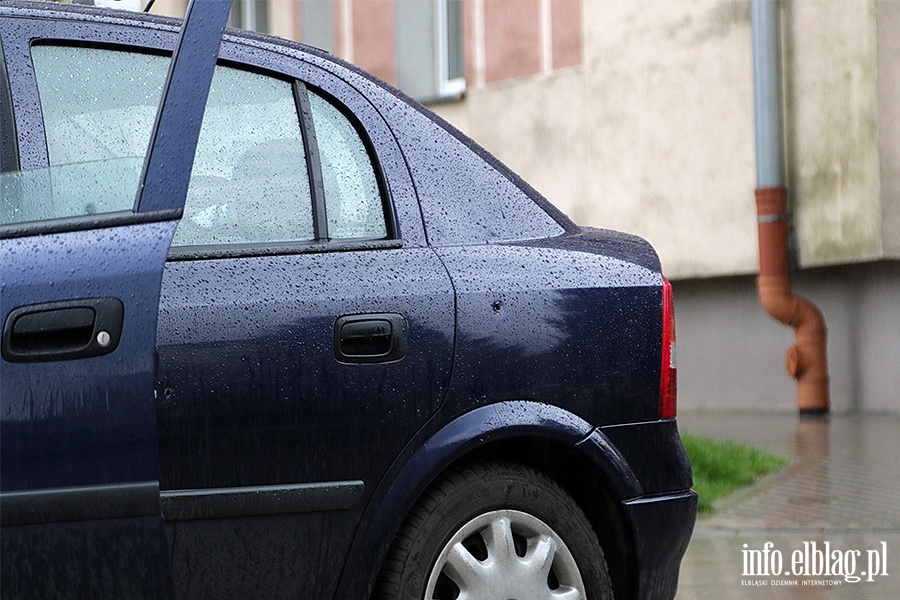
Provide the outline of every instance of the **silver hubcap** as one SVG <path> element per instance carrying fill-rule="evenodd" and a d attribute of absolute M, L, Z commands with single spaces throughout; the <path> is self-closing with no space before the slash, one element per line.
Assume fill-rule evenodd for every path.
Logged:
<path fill-rule="evenodd" d="M 512 510 L 498 510 L 477 517 L 462 527 L 449 541 L 440 554 L 430 574 L 425 596 L 429 600 L 584 600 L 586 596 L 583 581 L 573 556 L 562 540 L 546 523 L 529 514 Z"/>

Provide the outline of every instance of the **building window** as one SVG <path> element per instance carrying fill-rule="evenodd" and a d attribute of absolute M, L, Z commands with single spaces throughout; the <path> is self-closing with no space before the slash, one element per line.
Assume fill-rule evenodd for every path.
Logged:
<path fill-rule="evenodd" d="M 396 50 L 398 87 L 416 99 L 423 102 L 459 98 L 466 89 L 463 56 L 463 0 L 396 0 L 396 25 L 397 45 Z"/>
<path fill-rule="evenodd" d="M 466 90 L 464 55 L 464 0 L 300 0 L 300 21 L 298 34 L 302 42 L 337 53 L 398 87 L 417 100 L 424 102 L 459 98 Z M 239 3 L 249 0 L 234 0 Z"/>
<path fill-rule="evenodd" d="M 463 44 L 463 13 L 462 0 L 435 0 L 437 13 L 436 28 L 438 83 L 438 89 L 440 97 L 448 97 L 459 96 L 465 91 L 466 83 L 464 77 Z"/>

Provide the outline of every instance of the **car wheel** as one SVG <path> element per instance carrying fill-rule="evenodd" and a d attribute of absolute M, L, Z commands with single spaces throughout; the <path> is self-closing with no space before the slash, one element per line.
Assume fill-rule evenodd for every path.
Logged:
<path fill-rule="evenodd" d="M 571 497 L 551 479 L 534 469 L 510 462 L 471 465 L 454 470 L 437 481 L 423 496 L 411 512 L 390 550 L 380 577 L 375 598 L 412 600 L 487 599 L 514 600 L 607 600 L 612 598 L 611 585 L 602 551 L 589 521 Z"/>

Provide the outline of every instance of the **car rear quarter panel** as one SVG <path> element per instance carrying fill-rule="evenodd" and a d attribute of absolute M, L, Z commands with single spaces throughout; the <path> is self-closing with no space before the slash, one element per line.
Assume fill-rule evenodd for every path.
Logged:
<path fill-rule="evenodd" d="M 596 426 L 658 419 L 661 324 L 661 276 L 656 269 L 599 253 L 604 238 L 596 236 L 582 238 L 583 249 L 553 247 L 547 244 L 486 245 L 437 249 L 453 280 L 457 295 L 457 342 L 449 401 L 461 413 L 480 403 L 513 399 L 540 401 L 563 407 Z"/>

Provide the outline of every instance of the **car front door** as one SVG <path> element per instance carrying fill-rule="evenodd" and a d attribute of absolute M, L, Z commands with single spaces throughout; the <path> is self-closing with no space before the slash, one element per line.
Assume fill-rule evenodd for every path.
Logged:
<path fill-rule="evenodd" d="M 39 105 L 37 89 L 34 48 L 36 41 L 71 41 L 76 34 L 62 22 L 12 10 L 0 14 L 0 42 L 7 76 L 0 81 L 5 108 L 0 132 L 4 173 L 0 174 L 0 317 L 2 321 L 2 359 L 0 363 L 0 544 L 2 597 L 90 597 L 131 598 L 172 597 L 170 558 L 159 508 L 159 463 L 153 388 L 155 377 L 155 338 L 161 278 L 168 249 L 181 212 L 209 84 L 230 2 L 215 2 L 187 19 L 153 130 L 138 156 L 52 161 L 54 150 L 43 147 L 43 133 L 51 141 L 49 97 L 58 92 L 80 97 L 91 90 L 42 89 Z M 94 79 L 82 74 L 77 85 L 88 87 Z"/>

